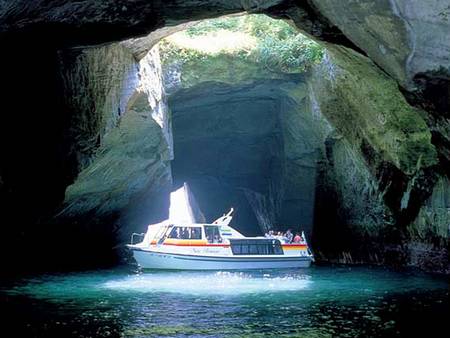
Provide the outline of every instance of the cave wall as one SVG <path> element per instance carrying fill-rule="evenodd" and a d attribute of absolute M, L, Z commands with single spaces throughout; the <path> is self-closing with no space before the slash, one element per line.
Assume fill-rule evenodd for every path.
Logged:
<path fill-rule="evenodd" d="M 73 157 L 75 173 L 79 172 L 90 164 L 98 148 L 103 142 L 105 134 L 115 128 L 119 119 L 125 112 L 127 108 L 127 104 L 139 82 L 138 73 L 138 65 L 130 51 L 118 44 L 114 44 L 103 47 L 80 49 L 68 49 L 59 51 L 61 69 L 60 73 L 63 80 L 65 103 L 70 114 L 66 127 L 67 131 L 65 136 L 68 140 L 67 143 L 71 148 L 67 150 L 69 157 Z"/>
<path fill-rule="evenodd" d="M 356 45 L 367 53 L 370 58 L 403 86 L 414 88 L 414 77 L 421 73 L 440 72 L 448 76 L 450 71 L 450 40 L 446 37 L 450 28 L 450 9 L 448 1 L 442 0 L 433 1 L 405 0 L 385 0 L 373 2 L 368 0 L 336 2 L 331 0 L 312 0 L 311 2 L 315 8 Z"/>
<path fill-rule="evenodd" d="M 168 198 L 172 183 L 170 161 L 173 157 L 172 137 L 167 104 L 163 87 L 158 49 L 154 48 L 143 58 L 137 62 L 129 50 L 119 43 L 108 46 L 84 50 L 78 60 L 62 71 L 71 91 L 67 96 L 76 100 L 72 103 L 73 111 L 76 111 L 75 120 L 70 123 L 73 140 L 84 140 L 86 144 L 78 145 L 81 155 L 88 159 L 88 164 L 82 166 L 74 183 L 67 188 L 63 205 L 53 222 L 67 224 L 75 223 L 79 224 L 88 223 L 102 234 L 110 234 L 112 229 L 120 232 L 119 237 L 122 241 L 127 240 L 130 232 L 143 230 L 148 223 L 159 221 L 167 217 Z M 84 133 L 93 133 L 93 137 Z"/>
<path fill-rule="evenodd" d="M 365 57 L 343 47 L 332 47 L 322 63 L 315 68 L 310 79 L 310 89 L 317 100 L 317 107 L 335 129 L 326 140 L 325 156 L 320 163 L 321 184 L 317 185 L 316 223 L 314 240 L 318 253 L 329 257 L 331 261 L 350 262 L 368 262 L 405 265 L 419 265 L 424 269 L 444 271 L 448 270 L 447 246 L 449 210 L 442 207 L 444 198 L 437 199 L 435 212 L 430 211 L 436 188 L 442 193 L 444 184 L 441 177 L 446 165 L 440 160 L 423 110 L 409 105 L 393 80 L 378 69 Z M 328 200 L 337 212 L 326 218 L 327 206 L 320 203 L 321 199 Z M 436 212 L 440 216 L 423 218 L 424 207 L 428 214 Z M 421 247 L 423 256 L 435 257 L 431 260 L 417 259 Z M 425 227 L 429 235 L 418 237 L 412 233 L 423 233 Z"/>
<path fill-rule="evenodd" d="M 187 23 L 194 20 L 198 20 L 245 11 L 261 11 L 283 2 L 283 0 L 260 0 L 256 1 L 246 0 L 187 1 L 179 0 L 158 1 L 134 0 L 131 5 L 128 0 L 106 0 L 100 2 L 96 0 L 85 0 L 80 2 L 65 0 L 58 0 L 50 2 L 46 0 L 2 0 L 0 4 L 0 32 L 26 34 L 48 35 L 51 40 L 55 40 L 58 45 L 67 47 L 92 45 L 108 42 L 115 42 L 132 38 L 143 37 L 159 28 Z M 59 34 L 51 34 L 54 30 L 58 30 Z"/>
<path fill-rule="evenodd" d="M 311 237 L 315 223 L 316 186 L 320 183 L 321 178 L 318 176 L 320 159 L 324 156 L 324 143 L 327 136 L 334 130 L 318 108 L 313 91 L 310 91 L 308 82 L 309 74 L 304 81 L 296 83 L 286 82 L 280 87 L 283 94 L 279 112 L 279 116 L 283 141 L 283 164 L 282 189 L 279 202 L 278 223 L 282 225 L 284 229 L 291 228 L 295 231 L 304 231 L 308 238 Z"/>

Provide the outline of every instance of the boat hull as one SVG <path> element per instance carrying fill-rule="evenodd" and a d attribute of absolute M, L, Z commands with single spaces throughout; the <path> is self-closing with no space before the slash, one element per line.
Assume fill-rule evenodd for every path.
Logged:
<path fill-rule="evenodd" d="M 290 268 L 306 268 L 310 266 L 312 259 L 311 257 L 288 256 L 283 255 L 268 257 L 251 257 L 247 256 L 243 257 L 235 256 L 221 257 L 193 255 L 175 254 L 133 249 L 134 257 L 139 265 L 145 269 L 183 270 L 231 270 L 254 269 L 267 269 Z"/>

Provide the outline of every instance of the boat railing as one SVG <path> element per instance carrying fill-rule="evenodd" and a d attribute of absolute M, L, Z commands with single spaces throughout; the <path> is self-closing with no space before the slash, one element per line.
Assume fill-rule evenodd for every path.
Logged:
<path fill-rule="evenodd" d="M 308 244 L 307 249 L 308 255 L 310 256 L 313 262 L 315 261 L 314 256 L 314 255 L 311 249 Z M 305 244 L 307 244 L 306 237 L 303 231 L 302 232 L 302 237 Z"/>
<path fill-rule="evenodd" d="M 306 237 L 304 233 L 304 231 L 302 231 L 301 234 L 301 243 L 307 245 L 308 245 Z"/>
<path fill-rule="evenodd" d="M 143 238 L 144 240 L 145 234 L 146 233 L 132 233 L 131 238 L 131 243 L 132 245 L 138 243 L 142 242 Z M 134 241 L 136 237 L 138 238 L 138 242 L 135 243 Z"/>

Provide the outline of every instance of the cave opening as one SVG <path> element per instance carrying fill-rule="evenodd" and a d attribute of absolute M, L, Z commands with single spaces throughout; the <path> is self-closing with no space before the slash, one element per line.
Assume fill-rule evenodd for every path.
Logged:
<path fill-rule="evenodd" d="M 234 226 L 246 235 L 261 235 L 271 229 L 285 231 L 289 228 L 311 235 L 314 219 L 317 166 L 323 146 L 319 129 L 326 130 L 329 126 L 323 117 L 313 115 L 306 80 L 308 71 L 323 58 L 324 49 L 284 21 L 273 19 L 263 14 L 252 14 L 206 20 L 163 39 L 158 46 L 162 62 L 162 70 L 171 118 L 174 155 L 171 166 L 174 186 L 178 187 L 187 182 L 198 201 L 207 219 L 211 221 L 231 207 L 235 209 Z"/>

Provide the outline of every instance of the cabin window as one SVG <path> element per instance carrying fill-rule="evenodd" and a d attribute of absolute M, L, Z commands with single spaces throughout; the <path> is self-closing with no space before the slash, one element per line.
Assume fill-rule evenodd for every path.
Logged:
<path fill-rule="evenodd" d="M 231 249 L 234 255 L 283 255 L 284 253 L 282 249 L 280 241 L 275 239 L 258 239 L 234 240 L 230 239 Z"/>
<path fill-rule="evenodd" d="M 168 238 L 181 239 L 202 239 L 202 236 L 201 227 L 185 227 L 175 226 L 170 233 L 168 237 Z"/>
<path fill-rule="evenodd" d="M 218 226 L 204 226 L 206 238 L 209 244 L 210 243 L 222 243 L 223 241 Z"/>

